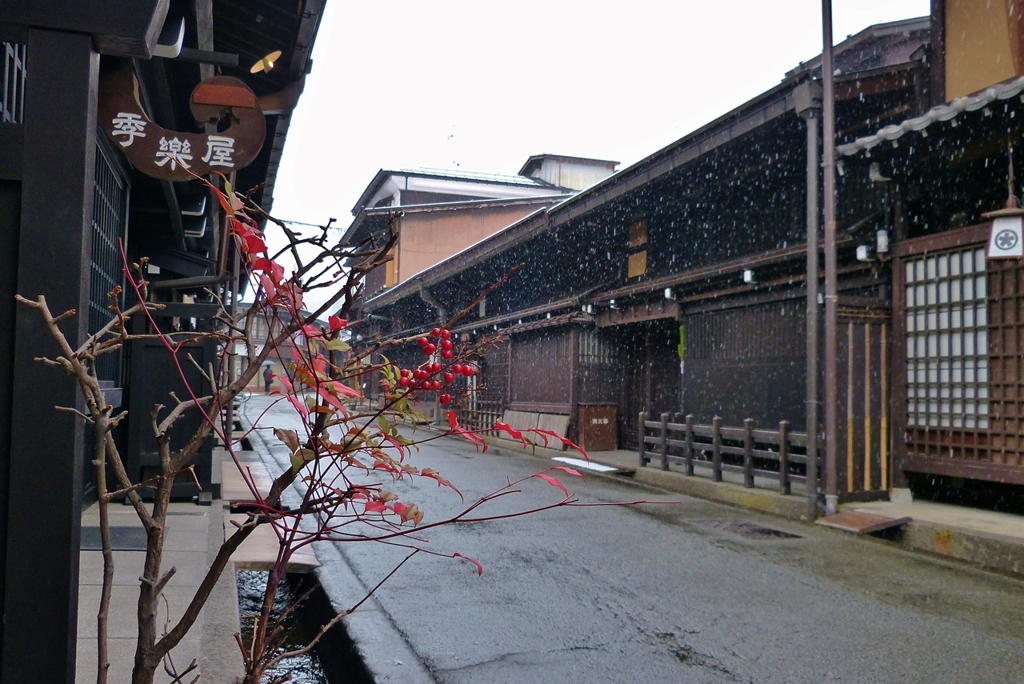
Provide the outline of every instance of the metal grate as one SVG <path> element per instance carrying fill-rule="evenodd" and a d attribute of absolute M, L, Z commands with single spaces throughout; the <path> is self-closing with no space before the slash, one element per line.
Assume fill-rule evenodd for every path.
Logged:
<path fill-rule="evenodd" d="M 118 240 L 126 237 L 128 190 L 126 182 L 117 171 L 106 151 L 98 144 L 95 165 L 92 228 L 93 228 L 89 306 L 89 332 L 94 333 L 105 325 L 110 319 L 108 293 L 116 287 L 123 285 L 122 262 Z M 104 354 L 97 361 L 97 372 L 99 379 L 112 381 L 120 386 L 122 365 L 121 354 L 115 353 Z"/>
<path fill-rule="evenodd" d="M 0 42 L 3 54 L 2 90 L 0 90 L 0 121 L 8 123 L 23 123 L 24 117 L 24 96 L 27 73 L 26 68 L 26 62 L 27 46 L 19 44 Z"/>
<path fill-rule="evenodd" d="M 984 249 L 972 249 L 915 259 L 905 263 L 906 289 L 907 423 L 910 428 L 941 428 L 986 429 L 989 424 L 988 383 L 987 290 Z"/>

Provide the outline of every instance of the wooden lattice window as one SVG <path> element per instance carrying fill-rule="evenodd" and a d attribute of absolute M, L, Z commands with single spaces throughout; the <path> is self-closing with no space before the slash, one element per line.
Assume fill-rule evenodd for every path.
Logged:
<path fill-rule="evenodd" d="M 108 323 L 111 317 L 109 292 L 123 285 L 121 250 L 119 242 L 127 237 L 128 185 L 114 162 L 113 154 L 98 143 L 95 158 L 93 190 L 92 237 L 90 272 L 89 316 L 88 332 L 95 333 Z M 122 359 L 119 353 L 109 353 L 98 357 L 96 366 L 99 379 L 121 383 Z M 124 305 L 124 294 L 119 297 L 119 305 Z"/>
<path fill-rule="evenodd" d="M 907 395 L 907 428 L 984 430 L 989 427 L 989 372 L 987 287 L 984 249 L 969 249 L 910 260 L 905 263 Z"/>
<path fill-rule="evenodd" d="M 0 122 L 24 123 L 24 105 L 26 81 L 26 62 L 27 46 L 13 43 L 0 42 L 0 63 L 2 67 L 0 74 Z"/>

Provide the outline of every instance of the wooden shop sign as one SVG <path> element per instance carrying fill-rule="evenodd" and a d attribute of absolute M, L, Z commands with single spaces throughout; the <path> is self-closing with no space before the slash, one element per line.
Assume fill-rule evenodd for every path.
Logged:
<path fill-rule="evenodd" d="M 200 82 L 191 93 L 190 107 L 197 126 L 229 121 L 225 130 L 214 133 L 191 133 L 168 130 L 151 121 L 142 108 L 138 95 L 138 84 L 131 70 L 121 69 L 101 76 L 98 109 L 99 122 L 112 142 L 140 172 L 158 179 L 176 182 L 189 181 L 214 171 L 228 173 L 248 166 L 259 153 L 265 140 L 266 130 L 265 118 L 255 95 L 241 80 L 232 77 L 218 76 Z"/>

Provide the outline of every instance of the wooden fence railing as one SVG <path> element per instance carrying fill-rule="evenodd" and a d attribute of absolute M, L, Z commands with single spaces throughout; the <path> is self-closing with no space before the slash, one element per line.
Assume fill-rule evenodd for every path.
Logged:
<path fill-rule="evenodd" d="M 683 466 L 687 475 L 695 475 L 695 464 L 711 467 L 712 480 L 720 483 L 723 471 L 743 473 L 743 486 L 753 488 L 755 476 L 777 480 L 781 494 L 791 494 L 791 482 L 805 482 L 806 451 L 807 433 L 789 431 L 787 421 L 782 421 L 776 430 L 755 429 L 753 420 L 745 419 L 743 427 L 722 427 L 720 418 L 715 417 L 710 425 L 695 424 L 692 415 L 687 415 L 684 422 L 680 422 L 678 413 L 671 422 L 669 413 L 662 413 L 659 420 L 648 420 L 647 413 L 640 413 L 639 420 L 640 430 L 638 443 L 640 468 L 657 458 L 663 470 L 669 470 L 671 465 Z"/>
<path fill-rule="evenodd" d="M 496 421 L 502 419 L 505 406 L 501 401 L 491 401 L 477 400 L 472 408 L 454 408 L 461 426 L 488 434 L 492 434 L 492 429 Z M 442 416 L 442 421 L 447 424 Z"/>

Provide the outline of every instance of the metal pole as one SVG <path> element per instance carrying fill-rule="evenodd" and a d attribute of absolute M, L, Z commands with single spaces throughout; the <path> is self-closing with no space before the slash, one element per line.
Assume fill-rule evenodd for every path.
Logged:
<path fill-rule="evenodd" d="M 820 164 L 818 149 L 818 111 L 811 109 L 804 113 L 807 130 L 807 185 L 806 220 L 807 224 L 806 287 L 806 405 L 807 458 L 806 465 L 807 519 L 813 521 L 817 516 L 818 474 L 817 460 L 818 450 L 818 354 L 819 350 L 818 311 L 818 232 L 819 228 L 818 179 Z"/>
<path fill-rule="evenodd" d="M 823 51 L 822 57 L 823 105 L 823 151 L 825 290 L 825 348 L 824 352 L 825 374 L 824 400 L 825 406 L 825 441 L 826 445 L 825 466 L 826 514 L 830 515 L 838 512 L 838 505 L 836 373 L 837 353 L 837 285 L 835 197 L 835 134 L 833 45 L 831 0 L 822 0 Z"/>

